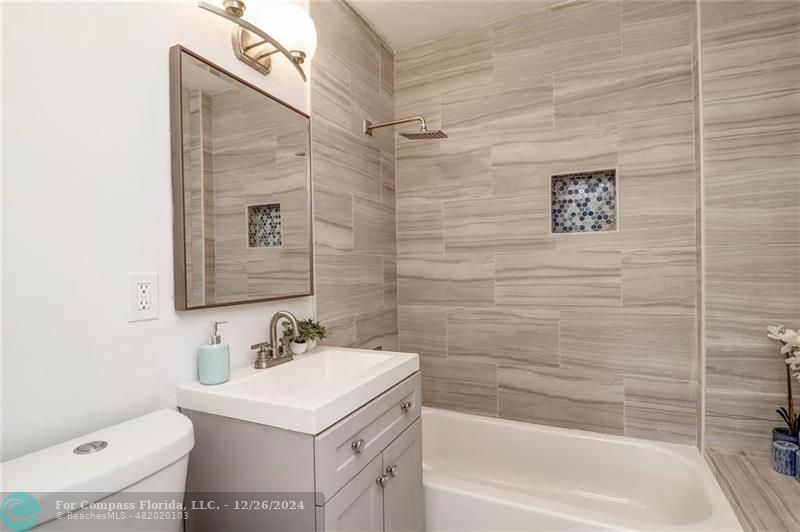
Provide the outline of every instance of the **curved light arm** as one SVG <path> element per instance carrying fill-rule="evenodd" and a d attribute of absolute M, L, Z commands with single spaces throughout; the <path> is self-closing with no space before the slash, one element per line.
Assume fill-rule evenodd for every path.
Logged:
<path fill-rule="evenodd" d="M 232 22 L 263 39 L 267 43 L 275 47 L 277 51 L 286 57 L 294 66 L 299 73 L 303 81 L 307 81 L 306 74 L 300 65 L 292 56 L 289 50 L 275 40 L 268 34 L 256 26 L 245 20 L 239 17 L 233 16 L 223 9 L 204 1 L 200 0 L 197 5 L 204 9 L 220 16 Z"/>

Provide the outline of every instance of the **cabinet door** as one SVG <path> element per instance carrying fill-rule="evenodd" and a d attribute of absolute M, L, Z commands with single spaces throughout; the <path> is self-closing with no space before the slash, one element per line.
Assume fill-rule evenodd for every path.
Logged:
<path fill-rule="evenodd" d="M 352 479 L 322 507 L 318 507 L 318 514 L 317 530 L 327 532 L 378 532 L 383 530 L 383 489 L 378 482 L 383 473 L 381 455 L 375 458 L 359 473 Z"/>
<path fill-rule="evenodd" d="M 389 532 L 424 532 L 424 519 L 422 473 L 422 442 L 421 419 L 417 419 L 410 427 L 384 450 L 383 455 L 384 474 L 388 477 L 384 490 L 384 531 Z"/>

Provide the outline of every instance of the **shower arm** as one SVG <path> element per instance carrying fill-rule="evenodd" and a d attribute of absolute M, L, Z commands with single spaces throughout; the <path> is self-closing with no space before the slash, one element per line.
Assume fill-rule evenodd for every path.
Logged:
<path fill-rule="evenodd" d="M 422 131 L 427 131 L 426 122 L 422 116 L 415 116 L 382 123 L 374 124 L 366 120 L 364 121 L 363 128 L 363 132 L 367 135 L 372 136 L 372 130 L 387 127 L 413 122 L 419 122 Z"/>

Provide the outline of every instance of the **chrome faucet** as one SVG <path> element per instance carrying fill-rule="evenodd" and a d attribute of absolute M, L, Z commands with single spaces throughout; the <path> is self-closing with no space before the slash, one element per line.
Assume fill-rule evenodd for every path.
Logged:
<path fill-rule="evenodd" d="M 256 369 L 264 369 L 278 365 L 293 359 L 288 345 L 290 341 L 298 338 L 299 329 L 296 317 L 291 312 L 285 311 L 278 311 L 272 316 L 269 326 L 270 341 L 262 342 L 252 345 L 250 349 L 258 349 L 254 367 Z M 292 327 L 293 333 L 291 340 L 287 340 L 279 334 L 278 328 L 279 322 L 283 319 L 287 319 Z"/>

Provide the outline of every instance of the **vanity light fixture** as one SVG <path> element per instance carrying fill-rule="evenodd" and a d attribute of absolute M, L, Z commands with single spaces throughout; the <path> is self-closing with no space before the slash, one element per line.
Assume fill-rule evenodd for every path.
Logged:
<path fill-rule="evenodd" d="M 317 43 L 317 35 L 313 21 L 306 11 L 294 4 L 278 4 L 263 0 L 253 1 L 249 9 L 244 0 L 223 0 L 220 6 L 210 2 L 199 0 L 198 6 L 237 24 L 232 33 L 232 45 L 237 58 L 265 76 L 271 72 L 273 55 L 281 54 L 287 58 L 306 82 L 307 78 L 301 65 L 313 57 Z"/>

